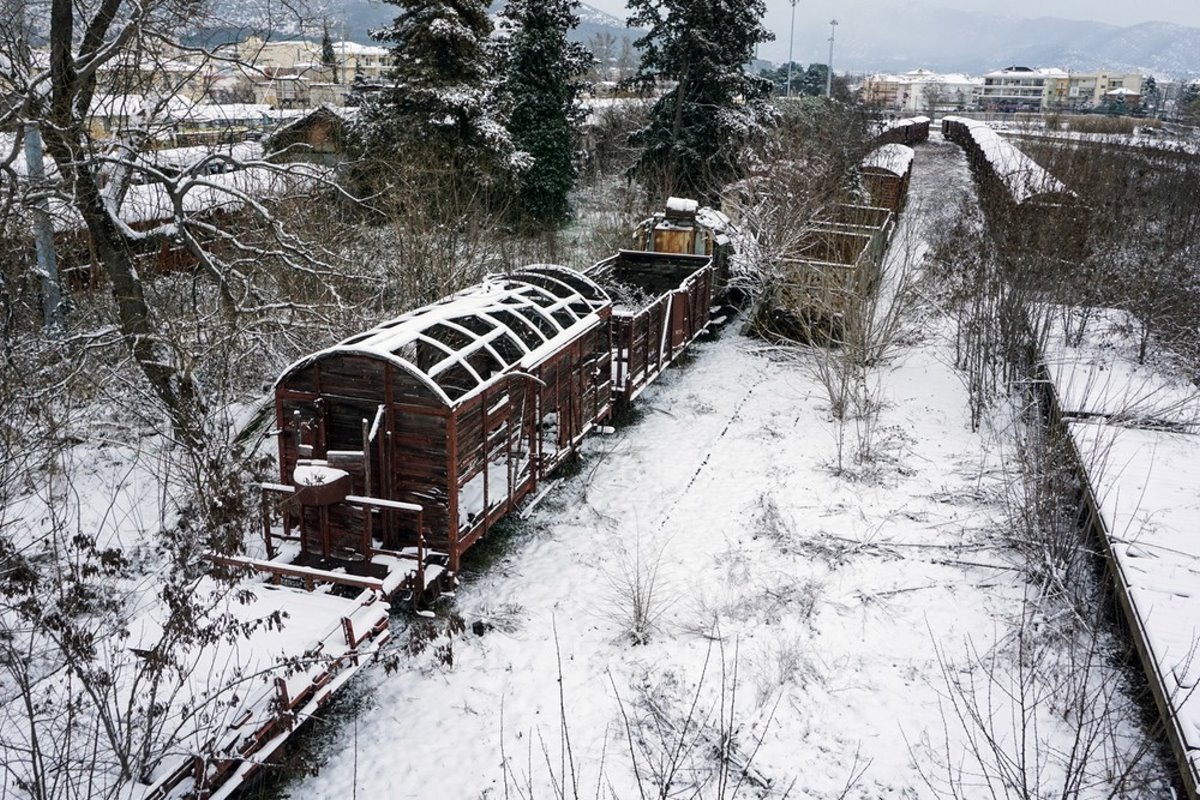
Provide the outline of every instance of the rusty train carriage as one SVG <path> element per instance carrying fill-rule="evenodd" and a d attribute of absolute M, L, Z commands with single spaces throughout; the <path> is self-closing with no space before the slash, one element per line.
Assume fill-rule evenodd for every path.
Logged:
<path fill-rule="evenodd" d="M 832 328 L 836 333 L 846 309 L 848 297 L 873 291 L 879 279 L 882 255 L 887 242 L 881 236 L 838 228 L 817 227 L 806 235 L 798 251 L 798 257 L 789 264 L 791 276 L 778 299 L 780 306 L 796 310 L 803 319 L 804 327 Z"/>
<path fill-rule="evenodd" d="M 928 138 L 931 119 L 927 116 L 921 116 L 897 120 L 887 125 L 875 138 L 875 144 L 895 143 L 910 145 L 925 142 Z"/>
<path fill-rule="evenodd" d="M 618 300 L 612 311 L 612 391 L 621 401 L 630 402 L 697 337 L 709 326 L 716 281 L 714 260 L 702 255 L 681 255 L 659 252 L 621 251 L 589 269 L 588 275 L 606 286 Z M 641 297 L 650 298 L 645 302 L 636 302 Z M 634 302 L 621 302 L 628 297 Z"/>
<path fill-rule="evenodd" d="M 610 299 L 598 285 L 576 272 L 561 267 L 536 266 L 484 283 L 305 358 L 288 369 L 276 385 L 277 434 L 282 483 L 264 488 L 282 514 L 281 531 L 266 521 L 269 558 L 301 569 L 300 575 L 342 582 L 354 575 L 382 581 L 388 595 L 415 579 L 414 594 L 422 593 L 435 576 L 428 574 L 426 548 L 445 555 L 445 567 L 456 572 L 463 552 L 536 487 L 540 479 L 561 462 L 597 422 L 608 415 L 611 402 Z"/>
<path fill-rule="evenodd" d="M 941 121 L 944 138 L 962 146 L 972 170 L 979 179 L 981 198 L 988 209 L 998 215 L 1001 230 L 1014 248 L 1039 253 L 1052 259 L 1077 260 L 1086 251 L 1087 209 L 1076 194 L 1034 160 L 983 122 L 950 115 Z"/>
<path fill-rule="evenodd" d="M 881 263 L 897 224 L 897 217 L 890 209 L 880 207 L 852 204 L 839 204 L 831 209 L 824 218 L 817 221 L 817 228 L 823 230 L 841 231 L 871 236 L 870 257 Z"/>
<path fill-rule="evenodd" d="M 896 213 L 901 211 L 907 197 L 914 156 L 912 148 L 902 144 L 889 143 L 880 146 L 874 150 L 861 162 L 860 171 L 862 182 L 869 196 L 872 205 L 886 208 Z"/>

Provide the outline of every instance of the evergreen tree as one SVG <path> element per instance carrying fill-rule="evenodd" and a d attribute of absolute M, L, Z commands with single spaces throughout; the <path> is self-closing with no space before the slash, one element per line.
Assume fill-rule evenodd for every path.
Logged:
<path fill-rule="evenodd" d="M 580 79 L 592 67 L 593 57 L 585 46 L 568 40 L 568 32 L 578 25 L 578 0 L 510 0 L 502 13 L 501 27 L 507 33 L 504 93 L 511 109 L 508 127 L 514 147 L 530 156 L 532 163 L 520 174 L 517 212 L 528 223 L 559 223 L 570 215 L 568 195 L 577 175 L 575 160 L 575 128 L 582 118 L 576 102 L 583 85 Z"/>
<path fill-rule="evenodd" d="M 321 44 L 321 62 L 323 67 L 329 70 L 333 82 L 340 82 L 337 73 L 337 57 L 333 45 L 329 30 L 328 21 L 323 25 L 323 32 Z"/>
<path fill-rule="evenodd" d="M 800 80 L 801 88 L 800 94 L 808 96 L 820 96 L 825 94 L 828 77 L 828 65 L 821 63 L 810 63 Z"/>
<path fill-rule="evenodd" d="M 387 0 L 403 9 L 391 26 L 371 32 L 376 40 L 391 45 L 392 67 L 384 90 L 364 103 L 359 143 L 365 157 L 422 168 L 446 185 L 462 182 L 491 184 L 514 168 L 513 146 L 500 117 L 495 96 L 495 57 L 489 42 L 492 26 L 486 10 L 487 0 Z"/>
<path fill-rule="evenodd" d="M 1200 79 L 1183 85 L 1177 100 L 1177 114 L 1186 121 L 1200 120 Z"/>
<path fill-rule="evenodd" d="M 1142 91 L 1142 107 L 1152 113 L 1157 112 L 1161 102 L 1161 98 L 1156 79 L 1152 76 L 1147 76 L 1143 84 Z"/>
<path fill-rule="evenodd" d="M 722 185 L 740 175 L 739 157 L 742 147 L 771 115 L 764 99 L 770 94 L 770 81 L 746 73 L 745 66 L 752 60 L 756 44 L 774 38 L 762 25 L 765 0 L 629 0 L 629 24 L 649 29 L 637 42 L 642 51 L 641 63 L 633 82 L 646 90 L 661 80 L 675 80 L 676 86 L 654 104 L 648 126 L 634 134 L 632 142 L 643 150 L 633 169 L 652 191 L 681 193 L 712 200 Z"/>

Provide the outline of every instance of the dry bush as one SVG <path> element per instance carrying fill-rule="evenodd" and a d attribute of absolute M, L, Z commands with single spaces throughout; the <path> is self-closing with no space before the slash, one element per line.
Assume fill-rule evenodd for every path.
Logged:
<path fill-rule="evenodd" d="M 1112 134 L 1131 135 L 1139 128 L 1145 127 L 1152 128 L 1160 128 L 1162 124 L 1160 120 L 1149 118 L 1139 118 L 1123 116 L 1091 115 L 1080 115 L 1063 115 L 1062 123 L 1065 130 L 1095 134 Z"/>
<path fill-rule="evenodd" d="M 1143 360 L 1155 356 L 1175 359 L 1194 374 L 1200 374 L 1200 244 L 1200 199 L 1193 189 L 1200 179 L 1200 157 L 1172 148 L 1117 148 L 1097 142 L 1059 142 L 1023 141 L 1022 148 L 1076 192 L 1081 202 L 1075 213 L 1049 216 L 1042 239 L 1048 244 L 1036 260 L 1027 259 L 1011 271 L 1014 277 L 1039 293 L 1041 299 L 1063 304 L 1086 304 L 1125 309 L 1136 315 L 1142 326 L 1138 353 Z M 1066 258 L 1054 258 L 1055 243 L 1080 240 Z M 1001 253 L 1007 258 L 1022 242 L 1012 241 Z"/>
<path fill-rule="evenodd" d="M 944 683 L 941 710 L 945 730 L 943 742 L 910 745 L 915 753 L 924 750 L 936 766 L 921 770 L 926 786 L 936 797 L 969 800 L 982 796 L 1015 800 L 1049 797 L 1077 800 L 1094 797 L 1153 798 L 1168 796 L 1170 784 L 1156 756 L 1154 741 L 1137 731 L 1138 707 L 1123 676 L 1124 665 L 1111 660 L 1112 642 L 1099 624 L 1063 631 L 1046 624 L 1046 612 L 1034 603 L 1028 603 L 1015 630 L 988 647 L 968 638 L 963 659 L 952 661 L 944 650 L 936 649 Z"/>
<path fill-rule="evenodd" d="M 754 765 L 758 751 L 773 725 L 776 702 L 758 711 L 759 720 L 752 721 L 739 706 L 739 697 L 744 688 L 737 645 L 728 655 L 718 629 L 709 634 L 710 644 L 701 671 L 690 691 L 686 690 L 680 676 L 668 670 L 645 675 L 632 702 L 622 698 L 614 683 L 630 760 L 641 800 L 687 797 L 727 800 L 776 792 L 785 799 L 791 794 L 794 783 L 778 785 Z M 719 664 L 713 665 L 713 647 L 717 649 Z"/>
<path fill-rule="evenodd" d="M 621 627 L 622 633 L 634 646 L 646 644 L 658 629 L 663 616 L 672 606 L 678 597 L 663 572 L 664 558 L 669 541 L 647 542 L 638 532 L 630 543 L 622 536 L 616 546 L 614 564 L 604 572 L 610 588 L 609 603 L 613 617 Z"/>
<path fill-rule="evenodd" d="M 642 98 L 612 98 L 593 100 L 590 114 L 584 125 L 582 145 L 583 154 L 582 185 L 586 188 L 594 187 L 613 177 L 622 176 L 632 167 L 640 154 L 640 150 L 630 144 L 630 136 L 647 124 L 652 101 Z"/>

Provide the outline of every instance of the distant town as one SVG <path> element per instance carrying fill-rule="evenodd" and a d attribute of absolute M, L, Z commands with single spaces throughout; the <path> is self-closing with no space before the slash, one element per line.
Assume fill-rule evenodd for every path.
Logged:
<path fill-rule="evenodd" d="M 271 40 L 252 36 L 225 47 L 227 58 L 215 59 L 205 52 L 195 56 L 184 49 L 163 54 L 138 68 L 142 94 L 123 94 L 118 87 L 131 84 L 128 65 L 114 63 L 100 79 L 101 92 L 93 99 L 90 126 L 97 139 L 124 128 L 134 116 L 153 118 L 158 146 L 183 146 L 255 138 L 317 108 L 352 109 L 387 84 L 392 52 L 386 47 L 349 41 L 294 39 Z M 900 74 L 834 74 L 834 93 L 885 114 L 935 114 L 972 111 L 1001 113 L 1062 111 L 1182 118 L 1200 95 L 1200 78 L 1189 82 L 1161 80 L 1146 74 L 1115 69 L 1077 72 L 1052 67 L 1011 65 L 980 75 L 941 73 L 918 67 Z M 621 95 L 624 80 L 630 76 L 636 59 L 628 46 L 620 54 L 614 42 L 597 37 L 586 44 L 598 60 L 589 76 L 591 98 Z M 757 61 L 760 74 L 774 82 L 777 95 L 825 94 L 825 64 L 794 65 L 790 78 L 787 64 L 765 68 Z M 49 52 L 39 53 L 48 62 Z"/>

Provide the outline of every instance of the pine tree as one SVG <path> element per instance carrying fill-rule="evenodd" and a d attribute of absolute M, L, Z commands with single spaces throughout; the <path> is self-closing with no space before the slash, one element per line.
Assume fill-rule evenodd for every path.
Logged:
<path fill-rule="evenodd" d="M 510 0 L 502 13 L 501 27 L 507 33 L 504 89 L 511 111 L 508 127 L 515 148 L 529 154 L 532 163 L 520 174 L 517 210 L 523 221 L 530 223 L 556 223 L 564 221 L 570 214 L 568 194 L 577 176 L 575 160 L 575 128 L 582 119 L 576 101 L 583 86 L 581 78 L 593 64 L 593 55 L 582 45 L 568 40 L 568 32 L 578 25 L 578 0 Z"/>
<path fill-rule="evenodd" d="M 649 29 L 637 42 L 643 54 L 634 83 L 647 90 L 660 80 L 675 80 L 676 86 L 653 105 L 649 125 L 634 134 L 633 143 L 643 148 L 633 172 L 652 190 L 687 194 L 704 199 L 714 199 L 722 185 L 740 175 L 739 155 L 742 148 L 772 112 L 763 100 L 770 94 L 770 82 L 747 73 L 744 66 L 751 61 L 756 45 L 774 37 L 762 27 L 765 0 L 629 0 L 629 24 Z"/>
<path fill-rule="evenodd" d="M 1160 93 L 1156 79 L 1152 76 L 1147 76 L 1143 83 L 1142 92 L 1142 107 L 1152 113 L 1156 113 L 1159 107 L 1161 100 Z"/>
<path fill-rule="evenodd" d="M 322 66 L 330 72 L 331 80 L 336 83 L 339 82 L 337 72 L 337 57 L 333 45 L 329 30 L 328 21 L 323 25 L 323 32 L 321 44 L 321 60 Z"/>
<path fill-rule="evenodd" d="M 371 32 L 374 39 L 390 45 L 393 64 L 385 89 L 363 106 L 363 121 L 360 131 L 363 156 L 421 168 L 439 176 L 442 183 L 479 182 L 489 185 L 514 169 L 513 147 L 499 113 L 495 96 L 495 59 L 488 39 L 492 31 L 486 0 L 387 0 L 403 9 L 391 26 Z"/>

